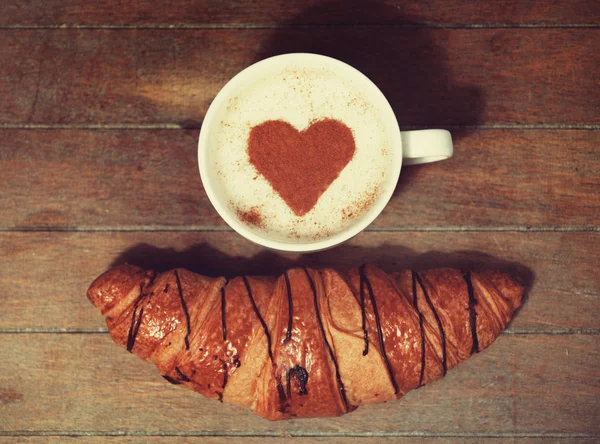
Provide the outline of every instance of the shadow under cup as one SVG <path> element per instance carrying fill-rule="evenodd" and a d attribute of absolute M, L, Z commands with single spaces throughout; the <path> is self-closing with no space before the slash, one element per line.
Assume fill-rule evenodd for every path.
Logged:
<path fill-rule="evenodd" d="M 213 206 L 230 227 L 249 240 L 275 250 L 294 252 L 307 252 L 323 250 L 340 244 L 362 231 L 380 214 L 392 196 L 398 180 L 402 163 L 402 141 L 397 121 L 391 106 L 377 86 L 355 68 L 333 58 L 315 54 L 295 53 L 272 57 L 258 62 L 242 71 L 227 83 L 210 105 L 201 128 L 198 149 L 199 170 L 204 188 Z M 332 118 L 342 122 L 352 130 L 356 148 L 353 157 L 321 196 L 315 206 L 303 216 L 297 216 L 250 162 L 248 151 L 248 140 L 252 127 L 270 120 L 284 120 L 300 131 L 307 129 L 313 122 Z M 250 224 L 244 214 L 258 211 L 266 223 Z M 280 161 L 278 153 L 273 153 L 273 162 Z"/>

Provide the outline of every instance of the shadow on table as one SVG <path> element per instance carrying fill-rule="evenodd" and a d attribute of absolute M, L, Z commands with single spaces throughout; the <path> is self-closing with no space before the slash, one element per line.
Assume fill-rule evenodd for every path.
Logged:
<path fill-rule="evenodd" d="M 111 265 L 115 266 L 126 263 L 163 272 L 175 268 L 184 268 L 197 273 L 209 276 L 223 276 L 232 277 L 242 275 L 278 275 L 287 269 L 299 266 L 314 268 L 334 268 L 340 270 L 356 267 L 364 263 L 376 264 L 386 271 L 391 272 L 407 268 L 418 271 L 427 269 L 449 267 L 473 271 L 491 269 L 505 272 L 524 287 L 523 306 L 526 302 L 536 276 L 532 270 L 518 263 L 504 260 L 476 251 L 460 251 L 452 253 L 432 252 L 421 254 L 403 246 L 395 245 L 386 245 L 370 248 L 345 244 L 330 250 L 290 257 L 267 250 L 262 251 L 252 257 L 231 256 L 206 243 L 200 243 L 182 251 L 160 248 L 143 243 L 135 246 L 121 253 Z"/>
<path fill-rule="evenodd" d="M 287 23 L 283 23 L 263 45 L 257 60 L 280 54 L 294 52 L 310 52 L 334 57 L 355 67 L 368 76 L 382 91 L 391 103 L 401 127 L 412 126 L 427 128 L 442 127 L 450 125 L 477 125 L 481 121 L 485 103 L 482 91 L 476 86 L 462 84 L 452 76 L 446 51 L 440 44 L 446 40 L 449 31 L 437 28 L 426 27 L 413 15 L 408 17 L 403 13 L 402 4 L 392 5 L 369 0 L 350 0 L 329 2 L 303 11 Z M 308 26 L 309 23 L 344 24 L 335 26 Z M 457 132 L 454 137 L 459 140 L 465 132 Z"/>
<path fill-rule="evenodd" d="M 206 243 L 197 244 L 183 251 L 161 248 L 142 243 L 123 252 L 114 260 L 112 267 L 126 262 L 147 269 L 165 271 L 175 268 L 184 268 L 197 273 L 210 276 L 263 275 L 278 275 L 287 269 L 299 266 L 318 268 L 332 267 L 341 270 L 357 266 L 363 263 L 373 263 L 390 272 L 408 268 L 418 271 L 433 268 L 449 267 L 474 271 L 492 269 L 505 272 L 528 289 L 532 287 L 535 277 L 533 271 L 520 264 L 504 260 L 477 251 L 460 251 L 452 253 L 432 252 L 421 254 L 403 246 L 395 245 L 384 245 L 371 248 L 345 244 L 329 250 L 314 253 L 298 255 L 291 257 L 268 250 L 262 251 L 251 258 L 239 256 L 231 256 Z"/>

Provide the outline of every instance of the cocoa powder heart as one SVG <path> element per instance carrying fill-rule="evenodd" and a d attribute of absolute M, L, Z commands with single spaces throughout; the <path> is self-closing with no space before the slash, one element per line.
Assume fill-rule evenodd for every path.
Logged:
<path fill-rule="evenodd" d="M 339 175 L 354 155 L 356 147 L 352 132 L 346 125 L 339 121 L 331 119 L 325 119 L 313 123 L 305 130 L 300 132 L 289 123 L 279 120 L 266 121 L 252 128 L 249 135 L 248 150 L 250 162 L 266 179 L 297 216 L 303 216 L 314 207 L 321 196 Z"/>

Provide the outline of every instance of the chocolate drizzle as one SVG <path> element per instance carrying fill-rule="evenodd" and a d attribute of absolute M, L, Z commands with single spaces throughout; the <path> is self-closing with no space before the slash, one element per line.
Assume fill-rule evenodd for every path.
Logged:
<path fill-rule="evenodd" d="M 170 383 L 174 385 L 180 385 L 181 383 L 177 380 L 166 375 L 161 375 L 162 377 Z"/>
<path fill-rule="evenodd" d="M 446 341 L 445 332 L 440 318 L 434 306 L 431 301 L 427 291 L 418 273 L 414 273 L 415 276 L 418 283 L 422 290 L 428 305 L 432 311 L 436 320 L 441 337 L 442 355 L 443 375 L 445 376 L 447 372 L 447 360 Z"/>
<path fill-rule="evenodd" d="M 369 350 L 368 333 L 366 326 L 366 320 L 365 299 L 365 295 L 364 288 L 365 284 L 363 274 L 360 270 L 360 298 L 361 314 L 362 320 L 361 327 L 363 331 L 364 345 L 364 349 L 362 353 L 363 356 L 367 355 Z"/>
<path fill-rule="evenodd" d="M 175 274 L 177 287 L 181 302 L 183 311 L 186 319 L 186 323 L 187 331 L 184 339 L 186 350 L 189 350 L 190 347 L 189 342 L 189 337 L 191 333 L 191 329 L 190 318 L 189 314 L 184 298 L 181 284 L 179 274 L 177 270 L 175 270 L 174 273 Z"/>
<path fill-rule="evenodd" d="M 284 405 L 287 403 L 287 399 L 281 380 L 281 376 L 276 376 L 277 389 L 278 393 L 279 401 L 282 406 L 280 409 L 283 413 L 288 406 Z"/>
<path fill-rule="evenodd" d="M 274 366 L 274 361 L 272 352 L 271 341 L 271 337 L 267 326 L 265 322 L 258 309 L 253 297 L 250 285 L 246 277 L 247 276 L 241 276 L 245 285 L 252 307 L 258 319 L 261 324 L 267 339 L 268 347 L 268 353 L 271 361 Z"/>
<path fill-rule="evenodd" d="M 287 328 L 286 335 L 283 341 L 284 344 L 290 341 L 292 333 L 293 306 L 291 286 L 289 278 L 287 271 L 283 273 L 284 275 L 286 286 L 288 302 L 288 323 Z"/>
<path fill-rule="evenodd" d="M 180 380 L 186 382 L 190 382 L 190 379 L 182 372 L 181 371 L 178 367 L 175 367 L 175 370 Z"/>
<path fill-rule="evenodd" d="M 412 270 L 412 283 L 413 303 L 414 307 L 418 314 L 419 318 L 419 322 L 421 342 L 421 365 L 419 381 L 419 386 L 423 385 L 425 366 L 426 361 L 425 358 L 425 335 L 423 323 L 423 316 L 418 307 L 418 301 L 416 285 L 416 273 Z"/>
<path fill-rule="evenodd" d="M 301 395 L 307 395 L 308 391 L 306 386 L 308 381 L 309 375 L 306 369 L 299 365 L 297 365 L 287 371 L 287 382 L 286 386 L 287 390 L 287 397 L 291 400 L 291 380 L 292 378 L 296 379 L 299 387 L 298 394 Z"/>
<path fill-rule="evenodd" d="M 467 271 L 462 274 L 466 282 L 468 291 L 469 301 L 469 315 L 470 327 L 472 338 L 472 347 L 470 352 L 471 354 L 479 352 L 479 344 L 477 332 L 477 315 L 475 307 L 477 305 L 477 301 L 474 294 L 474 290 L 471 277 L 471 273 Z"/>
<path fill-rule="evenodd" d="M 226 315 L 226 292 L 225 287 L 226 287 L 228 283 L 228 278 L 225 283 L 221 288 L 221 313 L 222 329 L 222 333 L 223 341 L 227 341 Z"/>
<path fill-rule="evenodd" d="M 224 376 L 222 385 L 222 389 L 224 390 L 227 384 L 228 380 L 228 367 L 227 362 L 223 361 L 222 363 L 222 367 L 224 372 Z"/>
<path fill-rule="evenodd" d="M 149 277 L 149 281 L 145 284 L 143 280 L 140 284 L 140 294 L 136 301 L 134 305 L 130 327 L 128 331 L 127 346 L 127 351 L 131 353 L 134 347 L 144 313 L 144 307 L 142 307 L 138 314 L 138 309 L 142 301 L 146 298 L 145 289 L 146 288 L 152 285 L 156 277 L 156 273 L 152 271 Z"/>
<path fill-rule="evenodd" d="M 271 336 L 266 323 L 261 315 L 255 302 L 253 296 L 251 288 L 246 276 L 241 276 L 245 285 L 252 307 L 262 327 L 264 332 L 267 339 L 268 352 L 271 363 L 274 368 L 276 366 L 273 355 L 272 349 L 272 345 Z M 288 406 L 285 405 L 286 401 L 285 391 L 281 382 L 281 377 L 276 375 L 277 388 L 279 399 L 281 406 L 280 411 L 284 412 Z"/>
<path fill-rule="evenodd" d="M 139 330 L 143 316 L 144 308 L 142 307 L 138 315 L 137 311 L 139 304 L 143 298 L 141 296 L 136 303 L 134 307 L 130 327 L 128 332 L 127 347 L 127 351 L 132 352 Z"/>
<path fill-rule="evenodd" d="M 223 342 L 227 341 L 226 311 L 226 287 L 229 281 L 227 277 L 224 284 L 221 288 L 221 314 L 222 328 L 222 332 Z M 226 361 L 222 361 L 222 366 L 224 374 L 222 388 L 224 390 L 227 384 L 228 380 L 228 365 Z M 222 393 L 219 393 L 219 399 L 222 403 Z"/>
<path fill-rule="evenodd" d="M 313 298 L 316 315 L 320 331 L 326 347 L 328 354 L 334 365 L 337 383 L 339 387 L 339 391 L 346 410 L 349 411 L 350 407 L 346 395 L 344 385 L 342 381 L 337 360 L 326 337 L 320 313 L 315 284 L 307 269 L 303 268 L 307 277 L 310 286 L 313 293 Z"/>
<path fill-rule="evenodd" d="M 379 344 L 386 367 L 389 376 L 393 386 L 394 390 L 394 394 L 398 394 L 398 386 L 395 379 L 392 368 L 386 353 L 382 329 L 381 328 L 380 318 L 372 286 L 365 272 L 365 265 L 361 265 L 360 269 L 361 281 L 365 282 L 369 292 L 370 299 L 372 304 L 375 317 L 377 330 L 379 339 Z"/>

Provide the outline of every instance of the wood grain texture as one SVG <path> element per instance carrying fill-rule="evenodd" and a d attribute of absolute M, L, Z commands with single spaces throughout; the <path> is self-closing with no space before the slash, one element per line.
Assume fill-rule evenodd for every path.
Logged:
<path fill-rule="evenodd" d="M 82 25 L 167 24 L 259 24 L 267 25 L 283 24 L 410 24 L 414 23 L 435 24 L 531 24 L 558 25 L 584 23 L 600 23 L 600 11 L 596 2 L 592 0 L 576 0 L 568 2 L 551 1 L 541 2 L 533 0 L 482 1 L 438 0 L 419 1 L 413 0 L 399 2 L 395 0 L 327 2 L 320 0 L 271 0 L 256 2 L 238 0 L 228 1 L 204 0 L 193 2 L 186 0 L 171 0 L 160 5 L 150 0 L 138 0 L 134 2 L 117 2 L 106 0 L 91 2 L 83 0 L 33 0 L 26 2 L 3 2 L 0 6 L 0 26 L 23 25 L 45 25 L 78 24 Z"/>
<path fill-rule="evenodd" d="M 593 436 L 557 437 L 501 437 L 433 437 L 410 436 L 410 438 L 373 436 L 365 437 L 301 437 L 284 434 L 275 438 L 269 436 L 237 438 L 244 443 L 255 444 L 291 443 L 296 444 L 334 443 L 364 444 L 362 443 L 433 444 L 515 444 L 523 441 L 529 444 L 565 444 L 593 442 L 599 438 Z M 54 437 L 50 436 L 24 437 L 0 437 L 0 443 L 14 444 L 18 443 L 37 444 L 74 443 L 88 443 L 93 444 L 116 443 L 121 444 L 138 443 L 159 444 L 186 443 L 219 444 L 228 444 L 236 441 L 230 436 L 209 436 L 193 437 L 180 435 L 176 436 L 91 436 L 66 436 Z"/>
<path fill-rule="evenodd" d="M 263 0 L 199 0 L 137 1 L 30 0 L 0 2 L 0 429 L 0 443 L 138 442 L 159 443 L 292 442 L 304 444 L 325 442 L 427 444 L 524 443 L 545 444 L 600 441 L 600 276 L 600 148 L 600 51 L 600 9 L 598 1 L 472 0 Z M 503 269 L 529 286 L 527 301 L 507 330 L 488 350 L 464 363 L 439 382 L 410 393 L 404 400 L 362 409 L 342 418 L 269 423 L 242 409 L 218 403 L 164 382 L 155 369 L 111 343 L 102 318 L 84 296 L 89 283 L 109 266 L 125 261 L 159 269 L 181 266 L 206 274 L 275 273 L 293 265 L 350 267 L 364 262 L 378 262 L 386 268 L 448 266 Z M 444 127 L 454 129 L 455 157 L 447 162 L 404 169 L 393 200 L 369 230 L 337 249 L 310 255 L 278 255 L 249 243 L 228 229 L 209 203 L 201 185 L 196 162 L 197 133 L 210 102 L 225 83 L 245 66 L 271 55 L 296 51 L 320 52 L 349 62 L 373 79 L 389 99 L 403 128 Z M 569 132 L 569 127 L 594 129 Z"/>
<path fill-rule="evenodd" d="M 531 288 L 525 303 L 510 324 L 509 331 L 546 331 L 559 333 L 571 329 L 600 329 L 597 313 L 600 306 L 600 280 L 598 276 L 600 240 L 600 233 L 425 233 L 419 232 L 397 233 L 364 233 L 338 248 L 308 255 L 281 255 L 267 251 L 231 233 L 167 232 L 67 233 L 54 232 L 25 233 L 0 233 L 0 254 L 5 264 L 0 275 L 0 329 L 82 329 L 105 330 L 104 320 L 88 301 L 84 294 L 94 279 L 113 264 L 126 262 L 160 270 L 182 267 L 211 276 L 249 274 L 277 274 L 294 265 L 345 269 L 367 262 L 376 263 L 390 271 L 409 267 L 420 269 L 449 266 L 467 269 L 492 268 L 504 270 Z"/>
<path fill-rule="evenodd" d="M 0 152 L 0 208 L 0 227 L 6 229 L 49 229 L 160 227 L 228 228 L 213 208 L 203 190 L 197 166 L 197 130 L 174 131 L 166 130 L 141 131 L 47 130 L 25 131 L 4 130 L 0 132 L 5 147 Z M 460 227 L 597 227 L 600 219 L 600 150 L 600 131 L 485 130 L 457 135 L 454 158 L 440 163 L 404 168 L 394 197 L 370 229 Z"/>
<path fill-rule="evenodd" d="M 502 336 L 487 350 L 463 363 L 440 381 L 409 393 L 401 401 L 364 407 L 344 417 L 297 420 L 271 423 L 241 408 L 206 399 L 192 392 L 166 383 L 151 364 L 142 361 L 113 344 L 108 335 L 54 335 L 2 334 L 0 338 L 0 350 L 2 390 L 20 394 L 17 400 L 2 405 L 4 419 L 0 427 L 3 432 L 47 430 L 126 431 L 234 433 L 246 431 L 277 436 L 288 433 L 303 435 L 366 433 L 375 430 L 382 435 L 427 431 L 431 433 L 459 432 L 463 434 L 503 430 L 518 433 L 584 432 L 598 435 L 600 431 L 600 385 L 596 376 L 600 358 L 600 337 L 583 335 L 555 337 L 539 336 Z"/>
<path fill-rule="evenodd" d="M 171 124 L 198 127 L 212 99 L 227 80 L 249 64 L 271 55 L 290 52 L 318 52 L 344 60 L 367 74 L 380 88 L 391 102 L 401 126 L 412 125 L 430 127 L 453 125 L 532 124 L 599 124 L 600 119 L 598 94 L 594 94 L 600 74 L 600 53 L 597 48 L 600 29 L 418 29 L 357 27 L 323 28 L 220 30 L 0 30 L 0 95 L 3 99 L 0 115 L 1 124 Z"/>

